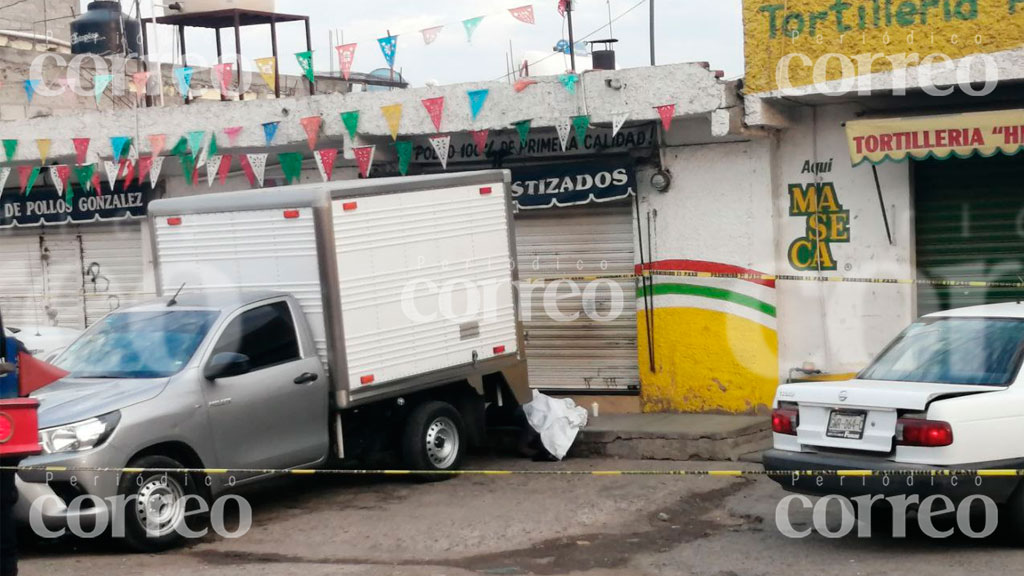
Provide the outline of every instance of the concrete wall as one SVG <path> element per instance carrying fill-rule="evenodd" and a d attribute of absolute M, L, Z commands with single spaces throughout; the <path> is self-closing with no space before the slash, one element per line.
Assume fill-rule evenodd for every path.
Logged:
<path fill-rule="evenodd" d="M 68 41 L 70 37 L 69 27 L 74 15 L 81 13 L 79 0 L 26 0 L 18 3 L 6 2 L 4 9 L 0 15 L 0 29 L 13 30 L 24 32 L 30 32 L 45 36 L 49 33 L 54 38 L 61 40 Z M 46 23 L 42 20 L 51 20 Z"/>

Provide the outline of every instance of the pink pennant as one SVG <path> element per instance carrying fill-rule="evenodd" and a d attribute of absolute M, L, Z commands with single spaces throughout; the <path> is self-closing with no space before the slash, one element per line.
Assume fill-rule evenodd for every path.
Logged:
<path fill-rule="evenodd" d="M 243 172 L 248 180 L 251 188 L 257 188 L 257 180 L 256 175 L 246 155 L 243 154 L 239 156 Z"/>
<path fill-rule="evenodd" d="M 94 191 L 97 196 L 102 196 L 101 180 L 100 175 L 100 171 L 98 169 L 94 171 L 91 183 Z"/>
<path fill-rule="evenodd" d="M 221 185 L 225 184 L 230 171 L 232 159 L 232 155 L 228 154 L 224 154 L 222 157 L 221 163 L 218 169 L 218 180 Z"/>
<path fill-rule="evenodd" d="M 375 146 L 362 146 L 360 147 L 354 147 L 353 152 L 357 161 L 360 174 L 362 178 L 367 179 L 372 166 L 374 151 Z"/>
<path fill-rule="evenodd" d="M 19 166 L 18 171 L 20 182 L 20 190 L 22 194 L 24 194 L 28 185 L 28 181 L 34 169 L 34 166 Z"/>
<path fill-rule="evenodd" d="M 470 132 L 477 150 L 478 155 L 483 156 L 486 151 L 486 146 L 489 134 L 489 130 L 483 129 L 485 130 L 472 131 Z"/>
<path fill-rule="evenodd" d="M 517 92 L 521 92 L 527 88 L 532 85 L 537 84 L 537 81 L 532 79 L 527 78 L 518 80 L 514 85 L 514 90 Z"/>
<path fill-rule="evenodd" d="M 510 14 L 516 19 L 525 23 L 531 24 L 535 24 L 535 17 L 532 4 L 509 9 Z"/>
<path fill-rule="evenodd" d="M 435 27 L 427 28 L 420 31 L 423 37 L 424 43 L 428 45 L 434 42 L 438 37 L 444 26 L 437 26 Z"/>
<path fill-rule="evenodd" d="M 140 157 L 137 163 L 138 181 L 140 187 L 143 183 L 145 178 L 148 176 L 153 164 L 153 157 Z"/>
<path fill-rule="evenodd" d="M 141 101 L 147 94 L 147 86 L 150 73 L 145 71 L 137 72 L 132 75 L 132 80 L 136 90 L 137 99 Z"/>
<path fill-rule="evenodd" d="M 422 100 L 422 104 L 426 109 L 437 131 L 441 131 L 441 126 L 445 99 L 442 95 L 442 97 L 431 98 Z"/>
<path fill-rule="evenodd" d="M 325 181 L 330 181 L 332 178 L 338 152 L 338 150 L 333 148 L 319 151 L 315 154 L 319 161 L 321 170 L 324 177 Z"/>
<path fill-rule="evenodd" d="M 304 117 L 300 121 L 307 136 L 308 145 L 311 151 L 315 149 L 323 119 L 319 116 Z"/>
<path fill-rule="evenodd" d="M 151 147 L 151 156 L 153 157 L 160 156 L 166 145 L 166 134 L 153 134 L 148 136 Z"/>
<path fill-rule="evenodd" d="M 213 66 L 213 70 L 219 86 L 222 95 L 226 95 L 231 84 L 233 73 L 233 63 L 228 62 L 219 64 Z"/>
<path fill-rule="evenodd" d="M 85 165 L 90 143 L 90 138 L 74 138 L 73 141 L 74 147 L 76 151 L 76 163 L 79 165 Z"/>
<path fill-rule="evenodd" d="M 669 104 L 655 107 L 661 117 L 662 125 L 665 131 L 670 131 L 672 121 L 675 111 L 675 104 Z"/>
<path fill-rule="evenodd" d="M 335 46 L 338 54 L 340 69 L 345 80 L 349 80 L 351 70 L 357 45 L 356 43 Z"/>
<path fill-rule="evenodd" d="M 228 137 L 230 146 L 236 146 L 238 138 L 243 128 L 242 126 L 236 126 L 232 127 L 224 128 L 223 131 Z"/>

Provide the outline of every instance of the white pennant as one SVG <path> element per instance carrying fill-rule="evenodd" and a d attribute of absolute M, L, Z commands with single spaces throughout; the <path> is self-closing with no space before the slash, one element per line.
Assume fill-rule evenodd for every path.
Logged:
<path fill-rule="evenodd" d="M 264 153 L 257 154 L 248 154 L 247 156 L 248 160 L 260 187 L 264 187 L 264 180 L 266 164 L 268 154 Z"/>
<path fill-rule="evenodd" d="M 161 172 L 165 157 L 163 156 L 157 156 L 152 159 L 152 163 L 149 174 L 151 186 L 152 189 L 155 189 Z"/>
<path fill-rule="evenodd" d="M 429 138 L 430 142 L 438 156 L 443 168 L 446 169 L 449 156 L 449 152 L 451 139 L 450 135 L 446 136 L 437 136 Z"/>
<path fill-rule="evenodd" d="M 622 113 L 618 113 L 613 116 L 612 123 L 612 138 L 614 138 L 623 126 L 629 115 L 627 111 Z"/>
<path fill-rule="evenodd" d="M 208 146 L 203 146 L 198 156 L 195 167 L 197 169 L 203 166 L 207 163 L 208 159 Z"/>
<path fill-rule="evenodd" d="M 11 167 L 4 167 L 0 169 L 0 197 L 2 197 L 7 180 L 11 172 Z"/>
<path fill-rule="evenodd" d="M 60 178 L 58 170 L 58 166 L 54 165 L 49 167 L 50 177 L 57 192 L 59 196 L 63 196 L 64 188 L 64 183 Z"/>
<path fill-rule="evenodd" d="M 566 151 L 567 146 L 572 126 L 571 125 L 571 119 L 567 118 L 559 121 L 556 125 L 562 152 Z"/>
<path fill-rule="evenodd" d="M 222 162 L 223 156 L 221 155 L 214 155 L 209 157 L 207 164 L 207 170 L 208 186 L 211 188 L 218 175 L 219 169 Z"/>
<path fill-rule="evenodd" d="M 114 188 L 119 175 L 120 169 L 120 165 L 115 163 L 111 161 L 104 161 L 104 166 L 107 176 L 109 184 L 112 190 Z"/>

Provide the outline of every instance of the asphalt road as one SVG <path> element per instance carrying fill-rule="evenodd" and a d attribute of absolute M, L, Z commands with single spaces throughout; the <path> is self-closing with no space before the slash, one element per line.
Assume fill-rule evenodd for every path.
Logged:
<path fill-rule="evenodd" d="M 795 540 L 782 535 L 775 526 L 775 507 L 787 493 L 765 478 L 676 477 L 498 476 L 461 477 L 428 485 L 398 478 L 290 478 L 243 493 L 254 509 L 250 532 L 235 540 L 211 535 L 182 549 L 160 555 L 125 554 L 111 542 L 72 540 L 28 542 L 23 551 L 22 574 L 28 576 L 168 574 L 330 575 L 464 575 L 469 574 L 714 575 L 1014 574 L 1024 565 L 1024 546 L 1016 547 L 1005 535 L 978 542 L 961 536 L 939 542 L 912 531 L 906 540 L 887 537 L 830 539 L 817 535 Z M 736 468 L 735 464 L 649 462 L 591 459 L 554 464 L 512 460 L 475 459 L 470 468 L 560 470 Z M 810 512 L 793 515 L 796 528 L 811 526 Z M 833 515 L 829 526 L 839 526 L 838 515 Z"/>

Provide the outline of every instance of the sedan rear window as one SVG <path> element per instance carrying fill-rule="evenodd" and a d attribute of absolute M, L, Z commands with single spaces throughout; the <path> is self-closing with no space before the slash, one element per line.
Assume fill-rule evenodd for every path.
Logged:
<path fill-rule="evenodd" d="M 976 385 L 1004 386 L 1012 383 L 1020 367 L 1024 349 L 1024 320 L 999 318 L 938 318 L 923 320 L 910 326 L 860 375 L 860 379 L 888 381 L 900 381 Z"/>

